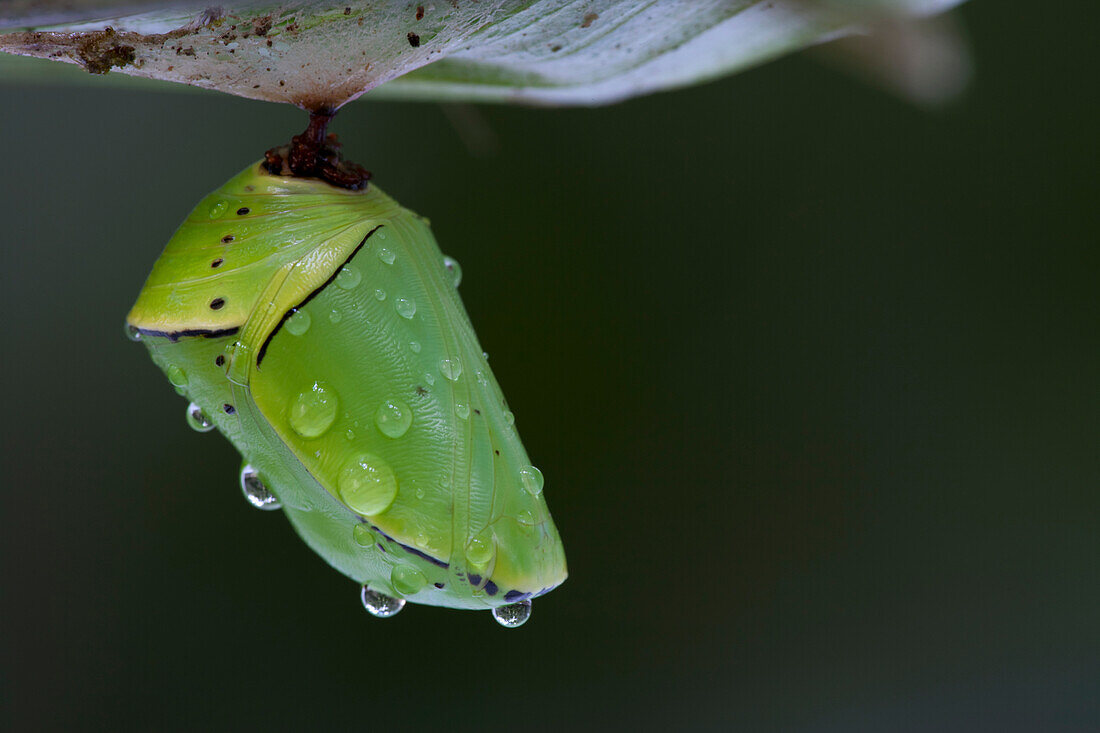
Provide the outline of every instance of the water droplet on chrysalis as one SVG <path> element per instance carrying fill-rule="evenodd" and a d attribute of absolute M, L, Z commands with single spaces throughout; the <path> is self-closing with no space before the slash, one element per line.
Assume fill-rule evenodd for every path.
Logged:
<path fill-rule="evenodd" d="M 332 309 L 329 314 L 329 320 L 333 323 L 339 323 L 342 319 L 342 313 L 337 309 Z"/>
<path fill-rule="evenodd" d="M 129 341 L 138 342 L 142 341 L 142 334 L 138 328 L 127 323 L 124 326 L 124 332 Z"/>
<path fill-rule="evenodd" d="M 462 373 L 462 363 L 456 356 L 455 358 L 444 358 L 439 361 L 439 369 L 441 374 L 451 381 L 457 381 Z"/>
<path fill-rule="evenodd" d="M 514 425 L 515 417 L 513 413 L 506 409 L 503 413 L 503 418 L 505 423 L 509 426 Z"/>
<path fill-rule="evenodd" d="M 467 559 L 471 565 L 477 568 L 485 568 L 493 558 L 495 551 L 495 542 L 491 530 L 485 529 L 467 543 L 465 554 Z"/>
<path fill-rule="evenodd" d="M 308 312 L 301 310 L 297 310 L 285 321 L 285 328 L 291 335 L 300 336 L 307 332 L 311 324 L 311 318 Z"/>
<path fill-rule="evenodd" d="M 361 523 L 357 523 L 353 528 L 353 539 L 357 545 L 364 547 L 372 547 L 375 543 L 375 539 L 370 529 L 365 525 Z"/>
<path fill-rule="evenodd" d="M 414 353 L 420 353 L 421 349 L 421 344 L 416 341 L 412 341 L 409 345 L 410 350 Z"/>
<path fill-rule="evenodd" d="M 335 280 L 337 286 L 345 290 L 351 290 L 358 286 L 361 280 L 361 274 L 353 265 L 349 264 L 342 267 Z"/>
<path fill-rule="evenodd" d="M 532 605 L 530 600 L 528 599 L 516 603 L 497 607 L 492 610 L 492 614 L 496 621 L 506 628 L 515 628 L 521 626 L 530 618 Z"/>
<path fill-rule="evenodd" d="M 427 583 L 427 579 L 422 572 L 414 567 L 406 565 L 396 565 L 391 572 L 391 583 L 394 589 L 399 593 L 405 596 L 413 595 L 421 590 Z"/>
<path fill-rule="evenodd" d="M 416 312 L 416 302 L 410 298 L 405 298 L 397 298 L 394 302 L 395 311 L 402 317 L 406 319 L 412 319 Z"/>
<path fill-rule="evenodd" d="M 187 422 L 190 427 L 198 432 L 204 433 L 213 430 L 215 426 L 196 403 L 192 402 L 187 406 L 186 415 Z"/>
<path fill-rule="evenodd" d="M 456 289 L 460 284 L 462 279 L 462 270 L 457 260 L 446 255 L 443 259 L 444 270 L 448 275 L 453 285 Z"/>
<path fill-rule="evenodd" d="M 365 609 L 374 616 L 378 618 L 388 618 L 397 614 L 406 605 L 404 600 L 391 597 L 370 589 L 364 584 L 361 591 L 361 600 Z"/>
<path fill-rule="evenodd" d="M 386 292 L 382 289 L 379 288 L 374 291 L 374 296 L 379 302 L 384 301 L 386 297 Z"/>
<path fill-rule="evenodd" d="M 276 510 L 281 508 L 281 504 L 278 500 L 266 487 L 256 470 L 249 464 L 244 464 L 240 472 L 240 486 L 245 497 L 252 506 L 264 510 Z"/>
<path fill-rule="evenodd" d="M 182 368 L 173 364 L 166 367 L 165 373 L 169 381 L 174 387 L 181 388 L 187 385 L 188 381 L 186 373 Z"/>
<path fill-rule="evenodd" d="M 378 251 L 378 258 L 384 263 L 388 265 L 392 265 L 397 257 L 391 249 L 382 246 Z"/>
<path fill-rule="evenodd" d="M 542 472 L 536 467 L 532 465 L 528 465 L 519 469 L 520 480 L 525 490 L 533 496 L 537 496 L 542 493 L 544 482 L 544 478 Z"/>
<path fill-rule="evenodd" d="M 288 418 L 291 426 L 298 434 L 306 438 L 315 438 L 324 434 L 334 422 L 338 411 L 338 399 L 336 393 L 326 385 L 320 382 L 314 382 L 310 387 L 300 393 L 291 405 Z"/>
<path fill-rule="evenodd" d="M 386 510 L 393 502 L 397 493 L 397 480 L 388 464 L 377 457 L 369 454 L 362 454 L 343 469 L 338 480 L 338 490 L 343 501 L 354 511 L 365 516 L 377 515 Z"/>
<path fill-rule="evenodd" d="M 228 202 L 222 200 L 214 203 L 209 210 L 209 218 L 214 219 L 218 218 L 225 214 L 229 207 Z"/>
<path fill-rule="evenodd" d="M 375 422 L 380 432 L 392 439 L 401 438 L 408 430 L 412 421 L 412 412 L 408 405 L 399 399 L 388 399 L 380 405 L 375 414 Z"/>

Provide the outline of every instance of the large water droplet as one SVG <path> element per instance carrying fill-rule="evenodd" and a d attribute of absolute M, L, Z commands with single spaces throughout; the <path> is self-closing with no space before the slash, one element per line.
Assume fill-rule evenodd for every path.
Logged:
<path fill-rule="evenodd" d="M 533 496 L 537 496 L 542 493 L 544 482 L 544 478 L 542 472 L 536 467 L 532 465 L 528 465 L 519 469 L 520 480 L 525 490 Z"/>
<path fill-rule="evenodd" d="M 396 565 L 391 572 L 391 584 L 396 591 L 406 596 L 412 595 L 420 591 L 427 583 L 427 579 L 422 572 L 414 567 L 406 565 Z"/>
<path fill-rule="evenodd" d="M 361 273 L 353 265 L 349 264 L 341 268 L 335 280 L 336 285 L 341 288 L 347 290 L 351 290 L 358 286 L 361 280 Z"/>
<path fill-rule="evenodd" d="M 393 502 L 397 493 L 397 480 L 388 464 L 377 457 L 369 454 L 362 454 L 351 462 L 341 473 L 338 480 L 338 488 L 343 501 L 354 511 L 362 515 L 369 516 L 376 515 L 386 510 Z"/>
<path fill-rule="evenodd" d="M 281 504 L 278 500 L 266 487 L 256 470 L 249 464 L 245 464 L 240 470 L 240 486 L 245 497 L 254 507 L 264 510 L 276 510 L 281 508 Z"/>
<path fill-rule="evenodd" d="M 193 429 L 199 432 L 204 433 L 213 430 L 215 426 L 196 403 L 192 402 L 188 405 L 186 412 L 186 417 L 188 425 Z"/>
<path fill-rule="evenodd" d="M 462 279 L 462 270 L 457 260 L 446 255 L 443 259 L 444 270 L 448 275 L 454 287 L 458 287 Z"/>
<path fill-rule="evenodd" d="M 439 369 L 441 374 L 451 381 L 457 381 L 462 373 L 462 363 L 456 356 L 455 358 L 444 358 L 439 361 Z"/>
<path fill-rule="evenodd" d="M 404 600 L 391 597 L 370 589 L 365 584 L 361 591 L 361 600 L 365 609 L 374 616 L 378 618 L 388 618 L 397 614 L 406 605 Z"/>
<path fill-rule="evenodd" d="M 320 382 L 314 382 L 312 386 L 299 394 L 290 408 L 289 421 L 292 428 L 300 435 L 307 438 L 316 438 L 325 433 L 334 422 L 338 411 L 338 398 L 333 390 Z"/>
<path fill-rule="evenodd" d="M 311 324 L 311 318 L 308 312 L 301 310 L 297 310 L 285 321 L 285 328 L 291 335 L 298 336 L 302 335 L 308 331 Z"/>
<path fill-rule="evenodd" d="M 532 606 L 531 601 L 528 599 L 516 603 L 497 607 L 492 610 L 492 614 L 496 621 L 506 628 L 515 628 L 521 626 L 530 618 Z"/>
<path fill-rule="evenodd" d="M 402 317 L 406 319 L 412 319 L 416 312 L 416 304 L 414 300 L 410 298 L 405 298 L 397 298 L 394 302 L 395 311 Z"/>
<path fill-rule="evenodd" d="M 485 529 L 469 541 L 465 551 L 466 557 L 470 564 L 478 568 L 483 568 L 489 564 L 495 553 L 495 542 L 491 530 Z"/>
<path fill-rule="evenodd" d="M 125 322 L 124 327 L 124 332 L 129 341 L 138 342 L 142 341 L 142 334 L 138 328 Z"/>
<path fill-rule="evenodd" d="M 388 265 L 392 265 L 397 257 L 391 249 L 382 246 L 378 251 L 378 258 L 384 263 Z"/>
<path fill-rule="evenodd" d="M 353 539 L 357 545 L 364 547 L 372 547 L 375 543 L 375 537 L 369 528 L 365 524 L 357 523 L 353 528 Z"/>
<path fill-rule="evenodd" d="M 214 219 L 218 218 L 224 214 L 225 214 L 229 207 L 228 202 L 221 200 L 214 203 L 209 210 L 209 218 Z"/>
<path fill-rule="evenodd" d="M 389 399 L 381 404 L 375 414 L 375 422 L 380 432 L 390 438 L 396 439 L 404 435 L 408 430 L 413 419 L 411 410 L 407 404 L 397 399 Z"/>

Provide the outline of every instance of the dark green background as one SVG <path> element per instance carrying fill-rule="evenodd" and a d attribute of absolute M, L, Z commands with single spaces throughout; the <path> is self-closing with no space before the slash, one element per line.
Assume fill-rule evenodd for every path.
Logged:
<path fill-rule="evenodd" d="M 356 587 L 306 550 L 280 515 L 251 511 L 236 489 L 237 457 L 224 440 L 186 428 L 182 403 L 141 349 L 122 338 L 122 320 L 159 250 L 197 199 L 305 124 L 300 111 L 209 94 L 139 93 L 112 89 L 0 86 L 3 384 L 3 729 L 8 730 L 416 730 L 677 729 L 835 731 L 1095 730 L 1100 723 L 1100 371 L 1097 224 L 1098 116 L 1094 19 L 1024 3 L 979 2 L 963 8 L 978 67 L 974 87 L 961 101 L 936 113 L 917 109 L 801 57 L 705 86 L 595 110 L 479 109 L 498 151 L 475 157 L 438 105 L 355 103 L 335 123 L 350 156 L 367 164 L 384 190 L 431 219 L 441 246 L 464 266 L 463 295 L 534 460 L 548 476 L 546 492 L 566 545 L 572 575 L 517 632 L 502 630 L 486 615 L 411 606 L 390 622 L 372 619 L 359 606 Z"/>

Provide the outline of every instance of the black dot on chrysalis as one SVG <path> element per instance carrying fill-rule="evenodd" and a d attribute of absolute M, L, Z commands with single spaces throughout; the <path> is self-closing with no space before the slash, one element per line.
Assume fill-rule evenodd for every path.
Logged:
<path fill-rule="evenodd" d="M 235 238 L 234 235 L 226 235 L 221 239 L 222 243 L 228 243 L 233 242 Z"/>
<path fill-rule="evenodd" d="M 250 211 L 251 210 L 247 207 L 242 207 L 238 209 L 236 213 L 241 216 L 247 215 Z"/>
<path fill-rule="evenodd" d="M 212 268 L 216 268 L 222 265 L 225 259 L 221 258 L 217 258 L 211 262 L 211 266 Z"/>
<path fill-rule="evenodd" d="M 225 304 L 225 300 L 219 297 L 211 301 L 210 306 L 211 310 L 218 310 L 222 308 Z"/>
<path fill-rule="evenodd" d="M 235 408 L 227 403 L 223 405 L 224 412 L 228 415 L 232 415 L 235 414 Z"/>
<path fill-rule="evenodd" d="M 215 360 L 215 364 L 220 367 L 224 365 L 225 361 L 225 359 L 224 355 L 218 355 Z"/>

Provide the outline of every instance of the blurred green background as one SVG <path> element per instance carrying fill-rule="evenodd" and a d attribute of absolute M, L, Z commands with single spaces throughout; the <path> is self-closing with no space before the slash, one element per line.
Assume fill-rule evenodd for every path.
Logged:
<path fill-rule="evenodd" d="M 377 185 L 430 219 L 443 249 L 463 263 L 462 294 L 546 487 L 570 559 L 570 581 L 537 603 L 527 626 L 506 632 L 487 615 L 411 606 L 389 622 L 370 618 L 359 605 L 357 588 L 306 549 L 281 515 L 252 511 L 236 488 L 237 457 L 224 439 L 187 429 L 183 404 L 140 347 L 122 337 L 122 319 L 172 230 L 200 197 L 305 124 L 302 112 L 210 94 L 141 93 L 89 83 L 81 88 L 0 86 L 3 355 L 3 726 L 4 730 L 616 729 L 852 731 L 1095 730 L 1100 726 L 1100 324 L 1095 18 L 991 1 L 961 8 L 977 60 L 975 85 L 963 99 L 937 112 L 917 109 L 799 56 L 708 85 L 595 110 L 476 109 L 419 104 L 354 103 L 335 122 L 349 155 L 373 170 Z M 493 151 L 475 155 L 463 141 L 471 132 L 492 138 Z"/>

